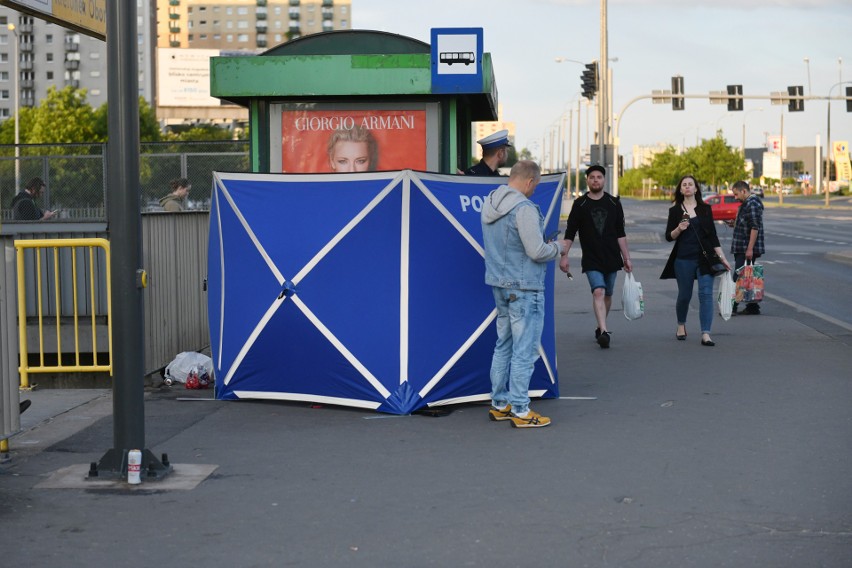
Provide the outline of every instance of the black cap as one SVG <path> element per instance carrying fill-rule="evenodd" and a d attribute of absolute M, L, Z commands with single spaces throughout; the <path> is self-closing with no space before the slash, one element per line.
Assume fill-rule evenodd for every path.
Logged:
<path fill-rule="evenodd" d="M 603 166 L 596 164 L 591 166 L 586 170 L 585 175 L 587 176 L 591 173 L 597 171 L 601 173 L 602 173 L 602 175 L 606 176 L 606 170 Z"/>

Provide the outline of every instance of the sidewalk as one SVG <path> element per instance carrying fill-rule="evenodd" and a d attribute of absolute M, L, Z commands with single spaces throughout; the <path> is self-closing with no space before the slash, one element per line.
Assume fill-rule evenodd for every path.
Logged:
<path fill-rule="evenodd" d="M 527 431 L 488 421 L 486 404 L 458 405 L 447 417 L 393 416 L 340 407 L 265 401 L 227 402 L 209 400 L 213 391 L 189 391 L 180 387 L 146 389 L 146 444 L 157 457 L 166 452 L 172 464 L 194 466 L 208 472 L 198 483 L 177 491 L 150 481 L 133 490 L 123 484 L 65 489 L 48 488 L 54 475 L 71 467 L 76 480 L 112 446 L 111 392 L 38 390 L 23 394 L 34 403 L 21 419 L 27 430 L 11 439 L 12 461 L 0 466 L 0 529 L 7 544 L 0 556 L 7 566 L 173 565 L 240 566 L 482 566 L 536 563 L 543 566 L 622 567 L 814 566 L 846 568 L 852 564 L 852 424 L 849 417 L 852 358 L 848 334 L 828 324 L 805 327 L 786 306 L 766 299 L 763 316 L 714 320 L 714 349 L 699 345 L 697 299 L 689 314 L 687 342 L 674 340 L 674 282 L 657 279 L 668 251 L 652 244 L 635 244 L 631 253 L 645 292 L 646 316 L 632 323 L 621 315 L 619 279 L 611 315 L 612 349 L 602 351 L 595 342 L 586 278 L 557 276 L 555 314 L 561 400 L 533 401 L 533 408 L 554 419 L 549 428 Z"/>

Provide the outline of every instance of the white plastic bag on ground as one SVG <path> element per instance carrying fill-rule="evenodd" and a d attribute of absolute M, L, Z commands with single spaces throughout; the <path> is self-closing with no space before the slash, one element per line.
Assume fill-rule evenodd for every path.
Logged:
<path fill-rule="evenodd" d="M 726 321 L 730 319 L 732 315 L 733 307 L 735 301 L 736 285 L 732 278 L 729 270 L 719 276 L 718 297 L 718 303 L 720 316 Z"/>
<path fill-rule="evenodd" d="M 636 280 L 632 272 L 626 272 L 623 286 L 622 299 L 623 310 L 625 318 L 629 320 L 635 320 L 641 318 L 644 314 L 644 302 L 643 291 L 641 283 Z"/>
<path fill-rule="evenodd" d="M 207 373 L 209 377 L 213 377 L 213 366 L 211 358 L 201 353 L 195 352 L 181 352 L 175 358 L 165 369 L 164 378 L 167 384 L 176 383 L 186 383 L 188 376 L 193 369 L 197 370 L 203 368 Z"/>

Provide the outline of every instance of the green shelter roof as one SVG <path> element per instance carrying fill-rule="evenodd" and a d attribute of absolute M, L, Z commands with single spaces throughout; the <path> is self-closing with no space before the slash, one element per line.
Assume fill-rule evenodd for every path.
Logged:
<path fill-rule="evenodd" d="M 296 101 L 331 99 L 339 100 L 376 99 L 458 100 L 469 109 L 471 120 L 497 120 L 497 91 L 489 52 L 483 55 L 482 65 L 483 85 L 478 91 L 452 94 L 432 94 L 431 48 L 429 44 L 405 36 L 372 30 L 341 30 L 310 35 L 277 46 L 258 56 L 223 56 L 210 58 L 210 92 L 212 96 L 248 107 L 252 100 Z"/>
<path fill-rule="evenodd" d="M 381 31 L 365 30 L 337 30 L 308 35 L 276 46 L 261 54 L 263 56 L 309 55 L 370 54 L 386 53 L 401 54 L 430 53 L 430 44 L 408 37 Z"/>

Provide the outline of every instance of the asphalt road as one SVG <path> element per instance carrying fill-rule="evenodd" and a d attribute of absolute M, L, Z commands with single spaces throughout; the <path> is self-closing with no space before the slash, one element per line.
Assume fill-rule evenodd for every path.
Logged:
<path fill-rule="evenodd" d="M 846 292 L 852 284 L 852 208 L 847 200 L 837 200 L 845 206 L 834 209 L 789 207 L 790 203 L 813 204 L 815 200 L 796 197 L 784 199 L 788 207 L 777 207 L 777 198 L 767 199 L 764 213 L 766 253 L 759 261 L 764 265 L 767 294 L 772 298 L 794 309 L 799 317 L 817 326 L 813 317 L 837 321 L 847 325 L 852 333 L 852 303 L 846 297 Z M 636 246 L 650 254 L 658 253 L 667 255 L 672 247 L 662 239 L 666 219 L 666 211 L 671 203 L 662 201 L 652 202 L 624 199 L 631 241 L 636 241 Z M 730 249 L 732 228 L 717 222 L 717 232 L 726 254 Z M 849 262 L 838 262 L 845 257 Z"/>
<path fill-rule="evenodd" d="M 146 392 L 146 441 L 153 454 L 169 453 L 171 463 L 213 467 L 213 473 L 189 490 L 170 490 L 149 481 L 139 486 L 49 488 L 56 472 L 71 467 L 79 478 L 112 444 L 112 418 L 104 395 L 47 420 L 13 441 L 14 459 L 0 466 L 0 560 L 3 566 L 233 566 L 378 567 L 512 566 L 652 568 L 849 568 L 852 564 L 852 377 L 852 339 L 847 329 L 818 314 L 844 302 L 815 303 L 811 313 L 767 297 L 763 315 L 714 321 L 715 348 L 700 346 L 695 300 L 689 314 L 687 341 L 675 341 L 675 282 L 658 278 L 671 245 L 661 241 L 666 204 L 625 201 L 636 273 L 645 290 L 646 316 L 627 322 L 616 297 L 610 317 L 612 348 L 602 351 L 594 340 L 590 293 L 578 269 L 572 282 L 558 275 L 554 304 L 561 398 L 534 402 L 532 407 L 554 419 L 550 428 L 524 431 L 488 420 L 486 404 L 455 405 L 447 416 L 387 416 L 355 409 L 268 401 L 222 402 L 204 399 L 208 392 L 153 388 Z M 848 286 L 848 267 L 819 257 L 820 244 L 778 234 L 798 223 L 829 236 L 841 233 L 806 218 L 795 220 L 769 213 L 768 290 L 801 304 L 819 288 L 792 277 L 816 267 Z M 792 254 L 782 264 L 781 248 L 814 256 L 806 262 Z"/>

